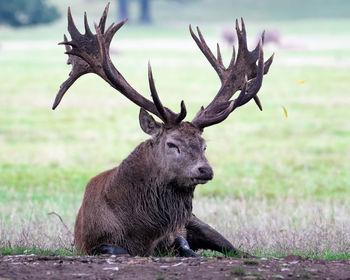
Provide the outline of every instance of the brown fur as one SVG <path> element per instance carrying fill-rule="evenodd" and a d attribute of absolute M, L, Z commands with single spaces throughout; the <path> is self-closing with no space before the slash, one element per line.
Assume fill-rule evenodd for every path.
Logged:
<path fill-rule="evenodd" d="M 168 166 L 171 162 L 162 159 L 163 150 L 166 145 L 165 141 L 169 141 L 169 134 L 181 138 L 184 142 L 182 148 L 193 146 L 194 151 L 180 151 L 188 157 L 195 158 L 192 162 L 196 164 L 209 166 L 200 149 L 203 140 L 200 136 L 201 132 L 188 123 L 183 123 L 176 129 L 162 129 L 161 135 L 140 144 L 118 167 L 102 173 L 91 179 L 86 188 L 82 204 L 77 217 L 75 227 L 75 245 L 78 250 L 89 254 L 93 253 L 94 249 L 102 244 L 119 246 L 125 249 L 132 255 L 151 255 L 159 242 L 166 240 L 169 246 L 173 239 L 184 227 L 192 216 L 192 202 L 193 194 L 196 184 L 189 178 L 178 177 L 173 175 L 177 170 Z M 171 164 L 175 166 L 179 164 L 172 160 Z M 183 168 L 182 162 L 178 168 Z M 195 175 L 189 175 L 192 179 Z"/>

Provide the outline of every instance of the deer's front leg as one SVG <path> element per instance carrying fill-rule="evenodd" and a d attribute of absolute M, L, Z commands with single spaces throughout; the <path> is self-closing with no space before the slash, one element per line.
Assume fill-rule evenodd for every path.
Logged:
<path fill-rule="evenodd" d="M 249 254 L 242 252 L 237 249 L 224 237 L 218 232 L 207 224 L 203 222 L 193 215 L 189 221 L 186 226 L 187 236 L 187 240 L 191 249 L 195 250 L 202 249 L 208 249 L 220 252 L 225 254 L 230 253 L 238 256 L 249 257 Z"/>
<path fill-rule="evenodd" d="M 186 239 L 182 236 L 177 236 L 174 242 L 174 244 L 175 250 L 178 251 L 179 255 L 183 257 L 196 257 L 196 255 L 194 251 L 190 248 L 189 244 Z"/>
<path fill-rule="evenodd" d="M 187 257 L 196 257 L 196 256 L 195 252 L 191 249 L 187 241 L 184 236 L 185 236 L 186 232 L 185 228 L 182 228 L 182 229 L 174 233 L 169 234 L 159 241 L 155 249 L 156 254 L 161 255 L 167 254 L 170 253 L 175 253 L 176 256 Z"/>

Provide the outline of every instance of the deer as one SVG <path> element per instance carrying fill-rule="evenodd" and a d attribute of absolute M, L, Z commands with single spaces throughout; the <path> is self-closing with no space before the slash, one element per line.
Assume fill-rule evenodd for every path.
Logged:
<path fill-rule="evenodd" d="M 239 45 L 236 58 L 234 46 L 232 58 L 228 67 L 224 66 L 219 45 L 217 45 L 217 57 L 211 52 L 198 26 L 196 35 L 190 24 L 189 30 L 192 37 L 220 78 L 221 86 L 216 96 L 206 107 L 202 106 L 191 122 L 184 120 L 187 114 L 185 103 L 181 101 L 179 114 L 173 111 L 163 105 L 157 92 L 150 62 L 148 66 L 148 79 L 152 101 L 146 98 L 131 86 L 112 62 L 109 51 L 112 38 L 127 20 L 105 27 L 109 4 L 107 4 L 98 24 L 94 24 L 96 35 L 91 31 L 85 11 L 84 18 L 85 34 L 80 33 L 75 24 L 69 6 L 68 11 L 68 30 L 71 40 L 64 34 L 64 41 L 58 44 L 64 44 L 68 58 L 67 64 L 72 64 L 72 69 L 67 80 L 63 82 L 56 96 L 52 109 L 56 108 L 72 84 L 84 74 L 95 73 L 121 94 L 140 107 L 139 122 L 141 129 L 151 137 L 137 146 L 134 151 L 117 166 L 94 177 L 87 184 L 81 206 L 76 218 L 74 232 L 74 245 L 78 251 L 87 254 L 105 254 L 150 256 L 158 252 L 172 252 L 185 257 L 195 257 L 197 249 L 206 249 L 235 254 L 245 253 L 237 249 L 222 235 L 213 228 L 192 214 L 192 203 L 196 186 L 210 181 L 215 174 L 205 155 L 206 143 L 202 135 L 204 128 L 223 122 L 235 109 L 254 99 L 261 111 L 262 107 L 257 94 L 262 84 L 263 77 L 268 71 L 273 59 L 273 54 L 268 60 L 264 61 L 262 45 L 263 38 L 252 52 L 247 49 L 245 23 L 241 18 L 241 27 L 236 19 L 236 28 Z M 239 89 L 240 93 L 236 99 L 230 100 Z M 156 116 L 160 121 L 155 120 L 152 115 Z"/>
<path fill-rule="evenodd" d="M 283 46 L 281 38 L 282 36 L 281 31 L 278 29 L 269 29 L 262 31 L 264 32 L 264 36 L 263 45 L 271 44 L 271 43 L 279 47 Z M 237 37 L 236 32 L 229 27 L 224 27 L 221 32 L 221 37 L 223 42 L 229 46 L 231 46 L 237 42 Z M 261 35 L 262 34 L 258 33 L 254 40 L 255 44 L 259 44 L 259 42 L 261 39 Z"/>
<path fill-rule="evenodd" d="M 221 35 L 222 41 L 228 45 L 230 47 L 237 42 L 237 37 L 236 32 L 233 31 L 231 27 L 224 27 L 221 31 Z M 260 41 L 260 38 L 259 39 Z"/>
<path fill-rule="evenodd" d="M 281 31 L 278 29 L 272 29 L 268 30 L 265 30 L 264 33 L 264 44 L 271 44 L 271 43 L 279 47 L 283 46 L 282 45 L 282 39 L 281 41 L 282 36 Z M 257 43 L 260 39 L 258 34 L 256 37 L 256 38 Z"/>

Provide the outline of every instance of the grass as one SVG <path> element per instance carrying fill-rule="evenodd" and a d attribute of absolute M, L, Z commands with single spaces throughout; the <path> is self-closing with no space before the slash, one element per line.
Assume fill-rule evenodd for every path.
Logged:
<path fill-rule="evenodd" d="M 350 62 L 350 52 L 348 20 L 342 16 L 348 1 L 339 1 L 338 14 L 332 11 L 326 21 L 321 15 L 294 20 L 292 11 L 289 15 L 279 14 L 273 1 L 267 1 L 266 7 L 274 6 L 273 17 L 261 12 L 261 18 L 243 6 L 239 8 L 246 17 L 248 35 L 255 35 L 262 25 L 281 28 L 286 41 L 297 36 L 299 45 L 307 44 L 312 47 L 297 49 L 277 49 L 267 45 L 266 56 L 276 51 L 275 62 L 265 79 L 260 94 L 265 111 L 259 112 L 254 104 L 249 104 L 233 113 L 224 123 L 207 129 L 204 134 L 208 145 L 207 155 L 215 174 L 214 180 L 197 188 L 195 195 L 195 213 L 230 239 L 238 247 L 258 256 L 283 256 L 291 254 L 317 258 L 349 258 L 350 244 L 349 228 L 350 167 L 349 88 L 348 69 Z M 120 163 L 145 138 L 138 125 L 138 109 L 94 75 L 84 76 L 71 88 L 56 111 L 49 110 L 59 86 L 67 77 L 71 67 L 66 66 L 62 48 L 56 45 L 65 29 L 66 21 L 62 20 L 50 26 L 19 30 L 8 28 L 2 30 L 3 47 L 0 52 L 1 73 L 0 78 L 0 222 L 0 253 L 46 252 L 70 252 L 72 238 L 56 217 L 48 216 L 48 212 L 57 211 L 71 230 L 87 182 L 93 176 Z M 208 103 L 219 88 L 219 82 L 214 72 L 188 36 L 186 14 L 176 13 L 182 17 L 162 25 L 166 11 L 156 17 L 156 26 L 142 27 L 131 24 L 122 29 L 112 45 L 120 54 L 112 57 L 118 68 L 136 89 L 149 97 L 147 81 L 147 60 L 151 59 L 158 90 L 164 103 L 176 111 L 182 98 L 186 103 L 190 121 L 201 105 Z M 219 8 L 207 22 L 195 16 L 192 22 L 201 24 L 209 43 L 213 43 L 211 38 L 219 38 L 220 29 L 226 21 L 233 21 Z M 95 19 L 103 8 L 96 1 L 86 8 Z M 229 61 L 230 51 L 224 48 L 223 53 L 225 61 Z M 77 0 L 72 7 L 75 15 L 80 11 Z M 282 105 L 288 110 L 288 119 L 284 116 Z M 197 5 L 195 0 L 189 7 L 190 12 Z M 31 47 L 23 44 L 28 41 L 37 44 Z M 165 5 L 160 1 L 155 1 L 153 5 Z M 204 1 L 207 7 L 214 1 Z M 62 1 L 63 8 L 70 1 Z M 342 42 L 334 46 L 333 41 Z M 304 84 L 297 83 L 306 80 Z"/>
<path fill-rule="evenodd" d="M 236 267 L 231 269 L 231 273 L 237 276 L 242 276 L 246 275 L 246 269 L 243 267 Z"/>
<path fill-rule="evenodd" d="M 27 249 L 29 248 L 23 247 L 16 247 L 14 248 L 0 248 L 0 254 L 3 255 L 28 255 L 32 254 L 39 255 L 57 255 L 68 256 L 77 255 L 78 253 L 74 250 L 75 251 L 70 251 L 62 249 L 58 250 L 45 250 L 33 248 Z"/>
<path fill-rule="evenodd" d="M 258 265 L 259 263 L 259 261 L 254 259 L 246 259 L 242 262 L 246 265 Z"/>

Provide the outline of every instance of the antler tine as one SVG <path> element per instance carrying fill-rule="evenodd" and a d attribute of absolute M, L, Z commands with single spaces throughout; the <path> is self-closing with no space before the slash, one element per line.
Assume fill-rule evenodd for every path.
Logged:
<path fill-rule="evenodd" d="M 54 103 L 52 107 L 53 110 L 58 106 L 62 99 L 64 95 L 73 83 L 81 76 L 89 72 L 89 67 L 81 58 L 74 56 L 71 55 L 72 50 L 72 46 L 75 47 L 75 45 L 68 41 L 68 40 L 65 34 L 64 37 L 64 41 L 58 44 L 64 44 L 65 46 L 66 52 L 68 56 L 67 64 L 71 64 L 72 66 L 72 71 L 71 71 L 67 80 L 61 84 L 60 88 L 56 96 Z"/>
<path fill-rule="evenodd" d="M 92 33 L 88 23 L 87 17 L 87 13 L 85 11 L 84 14 L 84 20 L 85 34 L 89 36 L 93 36 L 93 33 Z"/>
<path fill-rule="evenodd" d="M 246 31 L 245 24 L 243 18 L 241 18 L 241 22 L 242 30 L 241 30 L 244 36 L 246 37 Z"/>
<path fill-rule="evenodd" d="M 60 42 L 59 41 L 58 45 L 65 45 L 66 50 L 65 54 L 69 54 L 70 53 L 72 49 L 71 47 L 76 47 L 76 46 L 73 41 L 68 41 L 66 37 L 66 41 Z"/>
<path fill-rule="evenodd" d="M 68 30 L 71 35 L 72 38 L 78 37 L 82 35 L 77 28 L 75 24 L 72 16 L 70 7 L 68 7 L 68 11 L 67 15 L 68 19 Z"/>
<path fill-rule="evenodd" d="M 224 67 L 221 53 L 219 43 L 217 43 L 217 60 L 220 65 Z"/>
<path fill-rule="evenodd" d="M 261 37 L 262 45 L 264 45 L 265 35 L 265 30 L 263 30 Z"/>
<path fill-rule="evenodd" d="M 102 34 L 103 34 L 105 30 L 105 26 L 108 13 L 110 4 L 110 2 L 108 2 L 105 8 L 100 20 L 99 25 L 98 25 L 100 29 Z"/>
<path fill-rule="evenodd" d="M 232 69 L 235 63 L 236 56 L 236 52 L 234 44 L 232 48 L 233 49 L 232 51 L 232 55 L 229 65 L 227 69 Z"/>
<path fill-rule="evenodd" d="M 215 57 L 206 43 L 206 42 L 198 26 L 197 29 L 196 27 L 199 38 L 196 36 L 192 29 L 192 25 L 189 25 L 189 27 L 190 33 L 195 42 L 215 70 L 221 79 L 224 71 L 224 67 Z"/>
<path fill-rule="evenodd" d="M 260 111 L 263 111 L 262 105 L 260 100 L 258 96 L 256 94 L 253 98 Z"/>
<path fill-rule="evenodd" d="M 55 110 L 57 106 L 58 106 L 62 99 L 64 95 L 70 87 L 83 73 L 79 74 L 81 75 L 70 75 L 68 79 L 65 82 L 64 81 L 60 87 L 59 91 L 56 96 L 53 106 L 52 105 L 52 110 Z"/>
<path fill-rule="evenodd" d="M 182 99 L 181 103 L 180 108 L 181 106 L 181 110 L 180 112 L 177 116 L 175 122 L 178 123 L 179 123 L 186 117 L 187 113 L 186 107 L 184 102 Z"/>
<path fill-rule="evenodd" d="M 247 60 L 248 63 L 250 64 L 254 63 L 258 60 L 260 53 L 260 41 L 262 46 L 263 44 L 263 34 L 259 41 L 254 50 L 250 52 L 251 55 L 250 56 Z"/>
<path fill-rule="evenodd" d="M 247 44 L 247 40 L 245 26 L 245 25 L 242 17 L 241 19 L 241 23 L 242 27 L 240 30 L 238 21 L 236 18 L 236 29 L 238 41 L 238 51 L 237 58 L 245 52 L 248 52 Z"/>
<path fill-rule="evenodd" d="M 109 49 L 110 44 L 112 40 L 112 39 L 116 33 L 128 20 L 127 18 L 117 24 L 116 25 L 112 24 L 110 26 L 105 33 L 105 39 L 106 45 Z"/>
<path fill-rule="evenodd" d="M 272 63 L 274 58 L 274 52 L 269 59 L 264 63 L 264 74 L 267 74 Z"/>
<path fill-rule="evenodd" d="M 67 37 L 64 33 L 64 39 L 63 41 L 58 43 L 58 45 L 65 45 L 66 52 L 67 52 L 71 51 L 72 47 L 71 49 L 71 45 L 75 45 L 73 43 L 68 41 Z"/>
<path fill-rule="evenodd" d="M 151 93 L 152 98 L 157 109 L 162 120 L 166 123 L 168 121 L 166 113 L 162 104 L 160 100 L 157 92 L 155 86 L 150 61 L 148 63 L 148 73 L 149 85 Z"/>
<path fill-rule="evenodd" d="M 186 117 L 187 111 L 185 106 L 184 101 L 181 101 L 181 110 L 179 114 L 175 114 L 171 111 L 163 106 L 159 98 L 155 85 L 150 61 L 148 63 L 148 76 L 150 89 L 152 98 L 155 105 L 159 113 L 160 114 L 158 116 L 162 119 L 165 124 L 170 124 L 170 125 L 174 124 L 179 123 Z"/>
<path fill-rule="evenodd" d="M 235 27 L 237 32 L 239 31 L 239 25 L 238 20 L 236 17 L 235 23 Z"/>

